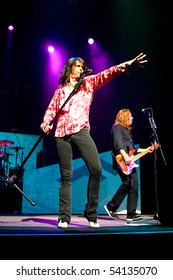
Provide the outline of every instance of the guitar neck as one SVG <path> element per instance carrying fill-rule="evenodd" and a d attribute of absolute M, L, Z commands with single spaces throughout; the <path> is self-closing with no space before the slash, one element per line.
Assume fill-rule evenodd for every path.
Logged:
<path fill-rule="evenodd" d="M 140 158 L 146 154 L 150 152 L 150 151 L 148 148 L 146 151 L 136 154 L 138 155 L 132 156 L 132 160 L 135 161 Z"/>
<path fill-rule="evenodd" d="M 132 160 L 135 161 L 140 158 L 146 154 L 150 152 L 150 148 L 147 148 L 146 150 L 142 152 L 137 154 L 138 155 L 132 156 Z M 155 149 L 156 149 L 161 146 L 157 143 L 156 142 Z M 154 144 L 152 144 L 151 148 L 154 148 Z"/>

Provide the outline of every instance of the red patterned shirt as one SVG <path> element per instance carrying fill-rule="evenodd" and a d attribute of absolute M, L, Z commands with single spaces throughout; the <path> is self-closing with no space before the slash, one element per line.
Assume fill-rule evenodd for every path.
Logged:
<path fill-rule="evenodd" d="M 120 74 L 125 72 L 125 65 L 123 63 L 117 66 L 114 66 L 97 74 L 93 75 L 85 76 L 83 82 L 80 86 L 70 97 L 68 101 L 64 104 L 70 93 L 68 85 L 59 85 L 55 92 L 51 101 L 46 111 L 43 119 L 43 123 L 41 124 L 41 128 L 43 128 L 53 120 L 57 113 L 57 122 L 55 132 L 55 137 L 62 137 L 73 134 L 78 132 L 86 126 L 90 132 L 89 114 L 91 103 L 92 103 L 95 92 L 107 83 L 113 78 L 118 77 Z"/>

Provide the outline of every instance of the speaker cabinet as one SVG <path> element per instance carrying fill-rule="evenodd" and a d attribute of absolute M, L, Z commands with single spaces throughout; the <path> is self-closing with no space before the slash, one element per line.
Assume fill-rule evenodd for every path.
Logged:
<path fill-rule="evenodd" d="M 10 183 L 5 182 L 4 178 L 0 178 L 0 213 L 15 214 L 20 214 L 22 211 L 22 193 L 13 185 L 8 184 Z M 22 177 L 21 177 L 14 183 L 22 190 L 23 190 L 23 186 Z M 14 175 L 16 171 L 17 170 L 14 169 L 10 170 L 10 176 Z"/>

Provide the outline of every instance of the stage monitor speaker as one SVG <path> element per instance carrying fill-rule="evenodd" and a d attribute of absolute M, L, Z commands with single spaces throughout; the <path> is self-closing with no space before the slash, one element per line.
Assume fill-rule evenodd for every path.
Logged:
<path fill-rule="evenodd" d="M 5 183 L 0 183 L 0 213 L 10 213 L 17 214 L 21 213 L 22 207 L 22 195 L 18 189 L 16 187 L 12 186 L 5 185 Z"/>
<path fill-rule="evenodd" d="M 158 170 L 158 195 L 159 215 L 159 220 L 162 225 L 167 226 L 173 226 L 173 217 L 172 198 L 172 183 L 171 177 L 172 173 L 171 166 L 167 160 L 167 164 L 166 166 L 162 164 Z"/>
<path fill-rule="evenodd" d="M 8 184 L 10 183 L 4 182 L 4 177 L 3 180 L 0 180 L 0 214 L 18 214 L 22 213 L 22 193 L 13 185 Z M 23 183 L 20 177 L 19 180 L 17 180 L 16 184 L 22 191 L 23 187 Z M 17 170 L 14 169 L 10 170 L 10 176 L 12 176 L 16 171 Z"/>
<path fill-rule="evenodd" d="M 173 220 L 171 213 L 167 212 L 165 212 L 165 213 L 161 211 L 160 216 L 159 214 L 159 219 L 160 223 L 164 226 L 168 226 L 173 227 L 173 222 L 172 218 Z"/>
<path fill-rule="evenodd" d="M 162 199 L 159 200 L 159 220 L 162 225 L 167 226 L 171 226 L 172 228 L 173 224 L 173 218 L 172 213 L 173 215 L 172 204 L 172 197 L 167 193 L 168 194 L 164 196 L 163 194 Z M 164 198 L 165 196 L 165 200 Z"/>
<path fill-rule="evenodd" d="M 58 163 L 58 157 L 56 147 L 51 147 L 53 148 L 48 148 L 41 151 L 37 153 L 36 166 L 36 168 L 39 168 L 52 165 Z"/>

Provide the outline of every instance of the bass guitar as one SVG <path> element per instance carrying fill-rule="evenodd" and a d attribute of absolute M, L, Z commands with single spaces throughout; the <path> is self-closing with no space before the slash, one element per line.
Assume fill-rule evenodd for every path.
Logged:
<path fill-rule="evenodd" d="M 134 149 L 130 150 L 129 155 L 131 158 L 133 162 L 129 164 L 126 164 L 124 160 L 122 155 L 120 154 L 119 154 L 116 156 L 115 157 L 116 160 L 121 169 L 124 174 L 129 175 L 132 171 L 132 169 L 139 166 L 139 165 L 135 163 L 135 161 L 145 155 L 150 152 L 151 154 L 151 149 L 153 152 L 154 148 L 154 144 L 151 145 L 151 146 L 146 149 L 146 150 L 135 155 L 132 154 L 134 154 L 136 150 Z M 155 148 L 157 149 L 160 145 L 157 143 L 156 142 Z"/>

